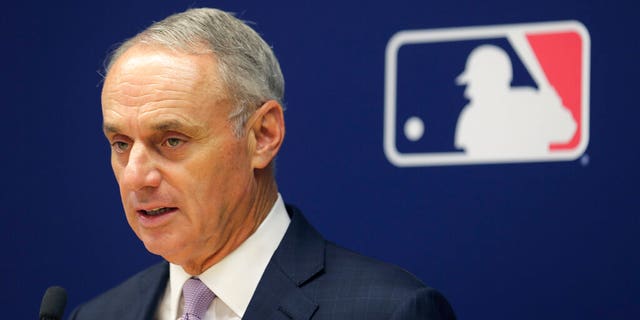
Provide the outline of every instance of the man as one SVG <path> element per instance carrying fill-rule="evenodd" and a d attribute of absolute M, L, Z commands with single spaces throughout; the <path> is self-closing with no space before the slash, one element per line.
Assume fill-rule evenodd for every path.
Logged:
<path fill-rule="evenodd" d="M 150 252 L 161 256 L 168 261 L 147 269 L 115 288 L 74 310 L 70 319 L 298 319 L 454 319 L 451 308 L 442 296 L 402 270 L 358 255 L 325 241 L 306 221 L 298 209 L 285 206 L 274 179 L 273 161 L 283 141 L 285 130 L 282 105 L 284 83 L 278 63 L 268 45 L 251 29 L 229 14 L 213 9 L 193 9 L 156 23 L 117 48 L 108 63 L 102 94 L 104 132 L 112 147 L 112 165 L 119 187 L 128 223 Z"/>
<path fill-rule="evenodd" d="M 484 44 L 472 50 L 468 58 L 464 72 L 455 79 L 457 84 L 466 86 L 464 96 L 470 101 L 461 112 L 458 121 L 455 138 L 455 146 L 472 156 L 480 158 L 521 158 L 527 156 L 538 156 L 548 154 L 552 143 L 567 143 L 574 136 L 577 126 L 570 111 L 564 106 L 554 89 L 547 85 L 539 84 L 539 89 L 528 87 L 512 87 L 513 73 L 511 60 L 505 50 L 497 46 Z"/>

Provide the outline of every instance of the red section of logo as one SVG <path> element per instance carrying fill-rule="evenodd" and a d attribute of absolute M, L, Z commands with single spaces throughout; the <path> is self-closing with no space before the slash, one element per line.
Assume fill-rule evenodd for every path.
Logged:
<path fill-rule="evenodd" d="M 566 32 L 564 33 L 558 33 L 528 34 L 527 38 L 549 82 L 561 98 L 564 106 L 568 108 L 577 124 L 577 129 L 574 136 L 569 142 L 561 144 L 550 144 L 550 150 L 568 150 L 576 148 L 580 142 L 583 123 L 581 122 L 582 91 L 581 85 L 583 76 L 582 71 L 582 40 L 580 36 L 577 32 Z"/>

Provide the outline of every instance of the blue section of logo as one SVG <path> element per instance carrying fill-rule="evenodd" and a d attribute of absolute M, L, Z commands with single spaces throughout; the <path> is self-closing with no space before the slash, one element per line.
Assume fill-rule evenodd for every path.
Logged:
<path fill-rule="evenodd" d="M 513 77 L 512 86 L 523 86 L 537 88 L 534 81 L 505 37 L 490 39 L 458 41 L 450 41 L 414 44 L 405 44 L 399 48 L 397 64 L 397 91 L 396 146 L 399 152 L 404 154 L 434 152 L 464 152 L 454 147 L 454 140 L 457 122 L 461 111 L 469 101 L 464 97 L 465 85 L 458 85 L 455 80 L 465 69 L 468 56 L 478 46 L 489 44 L 501 47 L 510 57 L 513 67 Z M 418 120 L 424 128 L 422 134 L 414 135 L 408 134 L 411 124 Z"/>

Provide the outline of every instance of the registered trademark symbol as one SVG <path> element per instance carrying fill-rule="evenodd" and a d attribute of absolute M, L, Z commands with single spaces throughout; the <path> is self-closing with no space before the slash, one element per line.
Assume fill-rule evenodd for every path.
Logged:
<path fill-rule="evenodd" d="M 590 161 L 590 158 L 588 154 L 585 154 L 580 158 L 580 162 L 582 166 L 588 166 Z"/>

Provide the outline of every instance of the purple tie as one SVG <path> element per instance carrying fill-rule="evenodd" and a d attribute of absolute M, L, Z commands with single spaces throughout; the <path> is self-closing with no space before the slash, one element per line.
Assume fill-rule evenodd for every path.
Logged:
<path fill-rule="evenodd" d="M 184 312 L 181 318 L 183 320 L 202 320 L 209 306 L 215 297 L 215 294 L 200 280 L 196 278 L 190 278 L 185 283 L 183 287 L 184 305 Z"/>

